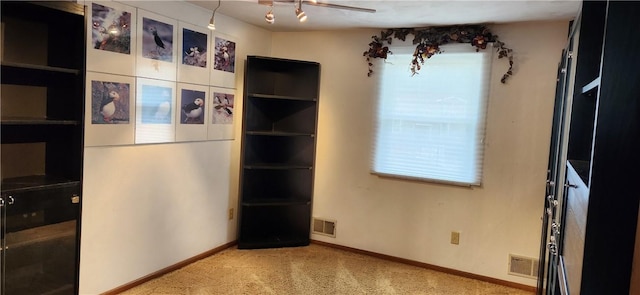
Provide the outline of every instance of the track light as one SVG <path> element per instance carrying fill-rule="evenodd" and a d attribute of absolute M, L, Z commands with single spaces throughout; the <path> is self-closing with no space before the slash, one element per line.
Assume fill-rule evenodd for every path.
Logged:
<path fill-rule="evenodd" d="M 220 7 L 221 3 L 221 0 L 218 0 L 218 4 L 216 8 L 213 11 L 212 16 L 207 27 L 211 30 L 215 30 L 215 16 L 216 10 Z"/>
<path fill-rule="evenodd" d="M 215 21 L 214 16 L 212 16 L 208 25 L 207 28 L 211 30 L 215 30 L 216 29 L 215 26 Z"/>
<path fill-rule="evenodd" d="M 275 22 L 275 17 L 273 13 L 273 7 L 272 5 L 270 9 L 265 16 L 265 19 L 267 23 L 272 24 Z"/>
<path fill-rule="evenodd" d="M 300 22 L 305 22 L 307 19 L 307 17 L 305 13 L 301 8 L 302 0 L 299 0 L 298 3 L 298 5 L 295 11 L 296 15 Z"/>
<path fill-rule="evenodd" d="M 301 23 L 307 20 L 307 17 L 304 11 L 303 11 L 299 8 L 297 8 L 295 12 L 297 17 Z"/>

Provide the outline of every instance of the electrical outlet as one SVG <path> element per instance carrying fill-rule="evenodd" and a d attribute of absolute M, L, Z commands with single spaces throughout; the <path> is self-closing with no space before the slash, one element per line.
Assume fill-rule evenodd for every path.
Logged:
<path fill-rule="evenodd" d="M 459 245 L 460 239 L 460 233 L 458 232 L 452 231 L 451 234 L 450 243 L 455 245 Z"/>
<path fill-rule="evenodd" d="M 231 220 L 234 218 L 234 208 L 229 208 L 228 215 L 228 219 Z"/>

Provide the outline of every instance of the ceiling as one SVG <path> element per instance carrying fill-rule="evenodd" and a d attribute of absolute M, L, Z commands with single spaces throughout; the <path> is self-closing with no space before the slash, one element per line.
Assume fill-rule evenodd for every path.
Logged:
<path fill-rule="evenodd" d="M 318 2 L 375 9 L 374 13 L 314 6 L 303 0 L 302 7 L 309 19 L 303 23 L 298 22 L 294 12 L 295 8 L 294 0 L 276 0 L 274 6 L 275 24 L 269 24 L 264 20 L 270 6 L 259 4 L 259 0 L 222 0 L 220 7 L 217 12 L 266 29 L 272 31 L 299 31 L 367 28 L 417 28 L 421 27 L 459 24 L 500 23 L 524 21 L 559 20 L 570 20 L 577 16 L 581 4 L 581 0 L 522 0 L 508 1 L 504 0 L 492 1 L 473 0 L 469 1 L 420 0 L 402 1 L 362 0 L 358 1 L 332 0 L 317 0 Z M 215 9 L 219 2 L 215 0 L 207 1 L 186 1 L 210 10 Z M 291 1 L 287 3 L 279 1 Z"/>

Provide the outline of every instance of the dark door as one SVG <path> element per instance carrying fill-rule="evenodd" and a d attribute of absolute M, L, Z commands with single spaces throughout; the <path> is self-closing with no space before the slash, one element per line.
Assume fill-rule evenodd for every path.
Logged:
<path fill-rule="evenodd" d="M 5 234 L 6 212 L 6 208 L 8 200 L 7 196 L 3 195 L 0 195 L 0 295 L 5 295 L 4 273 L 5 275 L 5 250 L 4 252 L 5 246 Z"/>
<path fill-rule="evenodd" d="M 553 288 L 555 284 L 552 278 L 556 275 L 557 247 L 555 236 L 552 241 L 551 234 L 553 230 L 551 227 L 556 213 L 554 206 L 556 199 L 556 188 L 558 169 L 560 143 L 562 134 L 562 117 L 565 100 L 563 94 L 566 74 L 565 61 L 566 52 L 563 52 L 561 60 L 558 67 L 556 93 L 549 155 L 546 186 L 544 201 L 544 210 L 542 216 L 542 224 L 540 254 L 538 273 L 538 294 L 552 294 L 546 290 Z"/>
<path fill-rule="evenodd" d="M 3 230 L 3 241 L 4 245 L 2 263 L 2 295 L 38 295 L 43 294 L 70 295 L 74 294 L 76 281 L 77 223 L 79 208 L 79 204 L 76 199 L 79 192 L 79 187 L 76 182 L 68 185 L 54 188 L 12 192 L 4 194 L 5 198 Z"/>
<path fill-rule="evenodd" d="M 566 140 L 565 136 L 568 131 L 568 108 L 571 102 L 573 84 L 572 67 L 574 58 L 573 45 L 577 37 L 574 33 L 578 28 L 572 26 L 567 46 L 563 51 L 558 65 L 556 90 L 552 130 L 550 145 L 545 195 L 544 200 L 544 208 L 542 216 L 542 226 L 538 275 L 537 294 L 559 294 L 558 275 L 559 252 L 562 248 L 561 241 L 561 225 L 564 194 L 564 187 L 566 152 Z"/>

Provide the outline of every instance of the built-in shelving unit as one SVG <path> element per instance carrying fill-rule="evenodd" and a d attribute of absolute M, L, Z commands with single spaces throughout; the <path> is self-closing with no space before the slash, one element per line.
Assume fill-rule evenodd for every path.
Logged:
<path fill-rule="evenodd" d="M 579 40 L 573 97 L 566 99 L 570 104 L 570 117 L 566 155 L 567 176 L 563 186 L 565 199 L 561 200 L 562 218 L 553 225 L 561 234 L 558 252 L 561 257 L 557 280 L 567 279 L 560 287 L 547 289 L 547 294 L 561 294 L 561 289 L 570 294 L 629 294 L 632 274 L 633 265 L 634 249 L 636 241 L 640 195 L 633 186 L 640 178 L 640 172 L 637 168 L 640 164 L 640 105 L 638 101 L 640 94 L 640 55 L 640 34 L 637 30 L 637 17 L 640 13 L 640 3 L 625 1 L 583 1 L 579 27 Z M 548 265 L 551 269 L 557 265 Z"/>
<path fill-rule="evenodd" d="M 80 180 L 81 172 L 84 66 L 84 23 L 83 6 L 73 3 L 38 3 L 2 2 L 2 57 L 0 62 L 2 82 L 2 112 L 0 117 L 2 148 L 2 188 L 13 182 L 12 178 L 46 176 L 50 179 L 57 179 L 63 183 Z M 32 158 L 24 163 L 11 160 L 19 158 Z"/>
<path fill-rule="evenodd" d="M 0 97 L 2 106 L 0 115 L 1 153 L 0 212 L 2 237 L 0 250 L 0 294 L 78 294 L 79 225 L 81 193 L 85 43 L 85 25 L 84 6 L 73 2 L 37 2 L 1 1 L 2 22 L 0 45 L 1 90 Z"/>
<path fill-rule="evenodd" d="M 591 161 L 592 143 L 594 135 L 594 129 L 596 122 L 596 106 L 599 93 L 600 77 L 600 66 L 606 18 L 606 1 L 584 1 L 580 24 L 580 39 L 577 48 L 578 54 L 575 61 L 577 65 L 575 74 L 574 97 L 571 107 L 571 117 L 567 156 L 568 160 L 575 163 L 575 167 L 589 166 Z M 578 169 L 579 176 L 588 187 L 589 169 Z"/>
<path fill-rule="evenodd" d="M 317 123 L 317 105 L 319 85 L 319 63 L 252 56 L 247 60 L 247 67 L 245 81 L 245 102 L 243 120 L 241 185 L 240 192 L 240 213 L 239 248 L 259 248 L 309 245 Z"/>
<path fill-rule="evenodd" d="M 600 83 L 600 77 L 599 77 L 595 79 L 594 80 L 583 87 L 581 93 L 583 94 L 587 94 L 597 92 L 597 88 L 599 87 Z"/>

